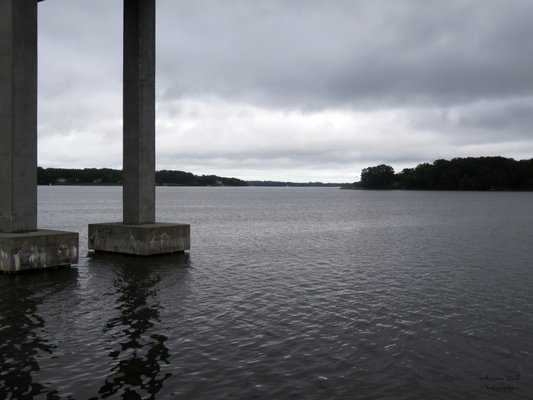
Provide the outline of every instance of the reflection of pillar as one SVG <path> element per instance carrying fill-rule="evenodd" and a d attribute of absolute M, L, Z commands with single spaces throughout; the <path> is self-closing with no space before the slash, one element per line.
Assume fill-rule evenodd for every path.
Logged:
<path fill-rule="evenodd" d="M 89 224 L 89 250 L 139 255 L 153 255 L 180 252 L 190 249 L 190 224 L 155 223 L 155 0 L 124 0 L 124 15 L 123 120 L 123 165 L 124 171 L 123 194 L 123 223 Z"/>
<path fill-rule="evenodd" d="M 108 337 L 111 362 L 107 363 L 111 368 L 99 392 L 101 398 L 119 398 L 136 399 L 146 398 L 155 399 L 163 387 L 164 383 L 171 375 L 168 371 L 170 354 L 166 344 L 168 338 L 160 333 L 160 309 L 158 289 L 163 276 L 167 276 L 166 271 L 171 271 L 173 281 L 187 278 L 190 261 L 188 255 L 180 255 L 158 258 L 151 262 L 149 270 L 144 259 L 115 256 L 101 258 L 105 267 L 112 265 L 116 278 L 114 282 L 117 296 L 115 309 L 117 313 L 111 313 L 102 334 Z M 91 257 L 88 267 L 99 263 L 99 259 Z"/>
<path fill-rule="evenodd" d="M 54 323 L 50 324 L 46 317 L 53 308 L 50 304 L 63 304 L 65 297 L 76 296 L 78 286 L 78 274 L 75 268 L 65 270 L 58 274 L 29 274 L 19 278 L 9 279 L 5 277 L 0 281 L 0 291 L 2 295 L 0 306 L 1 336 L 0 347 L 1 370 L 0 375 L 0 399 L 31 399 L 36 398 L 57 399 L 62 398 L 56 390 L 60 376 L 54 382 L 40 375 L 39 371 L 47 372 L 47 362 L 55 363 L 57 347 L 54 343 L 56 338 L 49 332 L 54 331 Z M 67 314 L 59 314 L 66 318 Z"/>
<path fill-rule="evenodd" d="M 21 285 L 15 282 L 2 294 L 8 299 L 16 299 L 11 308 L 5 307 L 0 308 L 0 314 L 2 318 L 2 346 L 0 346 L 0 356 L 2 360 L 2 372 L 0 380 L 0 398 L 6 399 L 11 398 L 31 398 L 47 391 L 42 383 L 35 380 L 33 375 L 41 369 L 38 361 L 39 353 L 53 354 L 53 346 L 44 338 L 39 333 L 44 331 L 45 321 L 38 313 L 37 309 L 41 300 L 38 294 L 28 285 Z"/>
<path fill-rule="evenodd" d="M 37 92 L 37 2 L 33 0 L 0 0 L 0 204 L 0 232 L 19 232 L 36 230 L 37 226 Z"/>
<path fill-rule="evenodd" d="M 125 0 L 124 7 L 123 115 L 123 159 L 124 175 L 123 198 L 123 219 L 125 224 L 155 223 L 155 0 Z"/>
<path fill-rule="evenodd" d="M 17 272 L 23 270 L 61 266 L 76 263 L 78 259 L 78 233 L 37 230 L 37 0 L 0 0 L 0 272 Z"/>

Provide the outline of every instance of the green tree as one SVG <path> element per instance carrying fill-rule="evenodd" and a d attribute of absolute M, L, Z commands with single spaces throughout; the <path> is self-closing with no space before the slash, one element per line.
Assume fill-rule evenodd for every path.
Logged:
<path fill-rule="evenodd" d="M 363 188 L 368 189 L 387 189 L 392 188 L 395 182 L 395 173 L 393 167 L 383 164 L 375 166 L 366 168 L 362 170 L 361 177 L 361 184 Z"/>

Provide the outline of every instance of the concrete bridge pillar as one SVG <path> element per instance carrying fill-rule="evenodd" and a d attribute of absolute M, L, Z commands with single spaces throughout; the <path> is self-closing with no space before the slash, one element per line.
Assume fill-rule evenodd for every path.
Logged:
<path fill-rule="evenodd" d="M 78 233 L 37 230 L 37 0 L 0 0 L 0 271 L 11 272 L 74 264 L 78 259 Z"/>
<path fill-rule="evenodd" d="M 155 0 L 124 0 L 123 99 L 123 222 L 117 223 L 89 224 L 89 250 L 139 255 L 151 255 L 180 252 L 190 249 L 190 226 L 186 224 L 156 223 L 155 198 L 155 109 L 156 25 Z"/>
<path fill-rule="evenodd" d="M 37 4 L 34 0 L 12 1 L 1 0 L 0 5 L 0 75 L 1 79 L 0 94 L 0 231 L 10 233 L 36 230 L 37 226 L 37 62 Z"/>
<path fill-rule="evenodd" d="M 124 172 L 123 193 L 123 223 L 135 225 L 155 222 L 155 0 L 126 0 L 124 4 L 123 95 L 123 168 Z"/>

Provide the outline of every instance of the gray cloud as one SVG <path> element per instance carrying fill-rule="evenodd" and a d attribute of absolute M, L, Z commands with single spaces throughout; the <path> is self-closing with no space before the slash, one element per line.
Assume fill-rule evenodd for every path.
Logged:
<path fill-rule="evenodd" d="M 501 139 L 519 138 L 526 139 L 533 137 L 533 99 L 528 99 L 528 101 L 513 101 L 505 103 L 494 103 L 476 107 L 464 113 L 459 115 L 455 124 L 457 129 L 491 131 L 493 135 L 497 135 Z"/>
<path fill-rule="evenodd" d="M 194 2 L 160 2 L 161 13 L 159 35 L 163 39 L 161 78 L 166 89 L 164 94 L 169 97 L 211 94 L 260 102 L 276 107 L 320 107 L 366 105 L 376 106 L 393 105 L 402 102 L 421 104 L 467 102 L 487 97 L 514 96 L 531 93 L 533 82 L 531 78 L 533 62 L 533 27 L 528 16 L 533 13 L 533 3 L 526 1 L 409 1 L 405 2 L 379 1 L 270 1 L 267 6 L 247 1 L 215 2 L 202 0 Z"/>
<path fill-rule="evenodd" d="M 533 137 L 533 97 L 525 98 L 510 98 L 492 99 L 440 108 L 430 108 L 420 109 L 412 113 L 412 119 L 413 129 L 435 131 L 446 134 L 450 142 L 461 144 L 472 144 L 482 142 L 499 143 L 523 141 L 531 141 Z"/>

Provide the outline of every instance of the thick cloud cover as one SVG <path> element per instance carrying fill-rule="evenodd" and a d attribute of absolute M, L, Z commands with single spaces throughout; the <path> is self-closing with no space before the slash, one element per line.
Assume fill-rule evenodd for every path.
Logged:
<path fill-rule="evenodd" d="M 260 1 L 238 0 L 157 0 L 158 40 L 157 92 L 158 168 L 169 168 L 255 179 L 354 181 L 363 167 L 384 162 L 398 169 L 424 161 L 461 156 L 500 155 L 518 158 L 533 158 L 533 23 L 533 2 L 526 0 L 449 0 L 409 0 L 400 2 L 389 0 L 280 0 Z M 121 0 L 48 0 L 40 4 L 40 164 L 44 166 L 121 167 L 122 7 Z"/>

